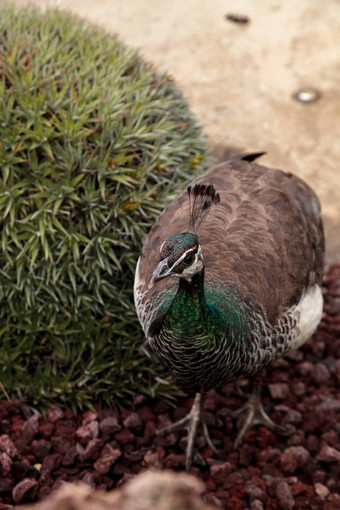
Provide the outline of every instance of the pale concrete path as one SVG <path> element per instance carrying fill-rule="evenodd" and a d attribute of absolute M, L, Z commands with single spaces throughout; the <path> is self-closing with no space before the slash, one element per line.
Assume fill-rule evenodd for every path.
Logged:
<path fill-rule="evenodd" d="M 212 149 L 234 146 L 250 151 L 266 151 L 267 155 L 260 160 L 264 164 L 296 173 L 305 179 L 317 192 L 322 202 L 326 228 L 328 260 L 340 259 L 340 88 L 340 4 L 338 0 L 301 0 L 294 2 L 269 0 L 151 0 L 12 0 L 17 4 L 33 3 L 44 7 L 48 5 L 70 10 L 118 34 L 121 39 L 131 46 L 140 48 L 143 56 L 174 76 L 210 139 Z M 302 87 L 314 87 L 322 94 L 317 102 L 306 104 L 297 102 L 291 96 Z M 227 13 L 246 14 L 251 21 L 246 24 L 236 24 L 224 19 Z"/>

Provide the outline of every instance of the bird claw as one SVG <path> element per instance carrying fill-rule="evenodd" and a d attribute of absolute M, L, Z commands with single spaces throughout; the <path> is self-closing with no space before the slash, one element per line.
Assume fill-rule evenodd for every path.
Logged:
<path fill-rule="evenodd" d="M 156 435 L 161 435 L 171 433 L 180 430 L 187 429 L 188 433 L 186 452 L 186 470 L 189 471 L 194 459 L 199 465 L 204 465 L 205 462 L 201 455 L 194 449 L 194 445 L 198 430 L 201 428 L 207 445 L 214 453 L 219 453 L 213 444 L 206 424 L 203 417 L 201 394 L 197 394 L 193 405 L 188 415 L 175 423 L 156 432 Z"/>

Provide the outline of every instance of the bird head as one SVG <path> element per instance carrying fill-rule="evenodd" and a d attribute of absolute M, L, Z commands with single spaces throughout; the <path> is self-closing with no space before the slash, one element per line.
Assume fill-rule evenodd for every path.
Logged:
<path fill-rule="evenodd" d="M 220 197 L 212 185 L 197 184 L 192 188 L 190 185 L 187 190 L 189 201 L 189 232 L 177 233 L 170 236 L 168 240 L 163 243 L 160 250 L 160 258 L 157 267 L 153 273 L 150 282 L 150 286 L 160 280 L 169 276 L 175 276 L 190 281 L 193 276 L 202 271 L 204 264 L 202 251 L 198 241 L 197 233 L 208 213 L 212 205 L 219 203 Z"/>
<path fill-rule="evenodd" d="M 201 248 L 199 244 L 197 235 L 189 232 L 188 232 L 171 235 L 167 241 L 162 244 L 160 252 L 160 258 L 156 269 L 153 273 L 149 284 L 153 284 L 158 281 L 169 276 L 174 276 L 188 280 L 191 280 L 192 276 L 203 269 L 203 257 Z"/>

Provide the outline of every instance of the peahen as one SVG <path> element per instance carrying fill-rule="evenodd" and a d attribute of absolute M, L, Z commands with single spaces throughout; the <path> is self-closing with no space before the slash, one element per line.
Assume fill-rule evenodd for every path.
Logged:
<path fill-rule="evenodd" d="M 321 318 L 323 303 L 321 284 L 323 269 L 324 237 L 319 201 L 309 186 L 292 174 L 258 165 L 253 161 L 260 154 L 255 154 L 216 165 L 199 177 L 164 210 L 149 233 L 137 265 L 134 288 L 136 308 L 140 322 L 154 352 L 182 388 L 196 394 L 193 406 L 188 416 L 160 432 L 167 433 L 180 428 L 188 428 L 186 467 L 190 468 L 193 458 L 195 437 L 200 426 L 209 447 L 215 451 L 202 412 L 202 393 L 243 377 L 252 375 L 253 391 L 244 409 L 245 419 L 234 445 L 239 445 L 245 432 L 254 424 L 261 423 L 273 428 L 274 424 L 264 410 L 261 401 L 261 369 L 291 351 L 300 347 L 314 332 Z"/>

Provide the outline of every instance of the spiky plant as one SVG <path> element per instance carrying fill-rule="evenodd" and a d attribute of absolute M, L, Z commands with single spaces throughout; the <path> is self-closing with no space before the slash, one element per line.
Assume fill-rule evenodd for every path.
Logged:
<path fill-rule="evenodd" d="M 134 267 L 146 232 L 159 212 L 179 188 L 194 172 L 206 166 L 204 138 L 180 93 L 169 76 L 159 74 L 134 51 L 127 48 L 114 37 L 86 22 L 54 10 L 47 13 L 4 6 L 0 12 L 0 165 L 2 176 L 0 192 L 0 381 L 9 394 L 42 405 L 58 399 L 77 408 L 100 399 L 112 404 L 128 400 L 138 393 L 171 395 L 172 388 L 161 380 L 159 366 L 147 357 L 133 305 L 132 292 Z"/>

